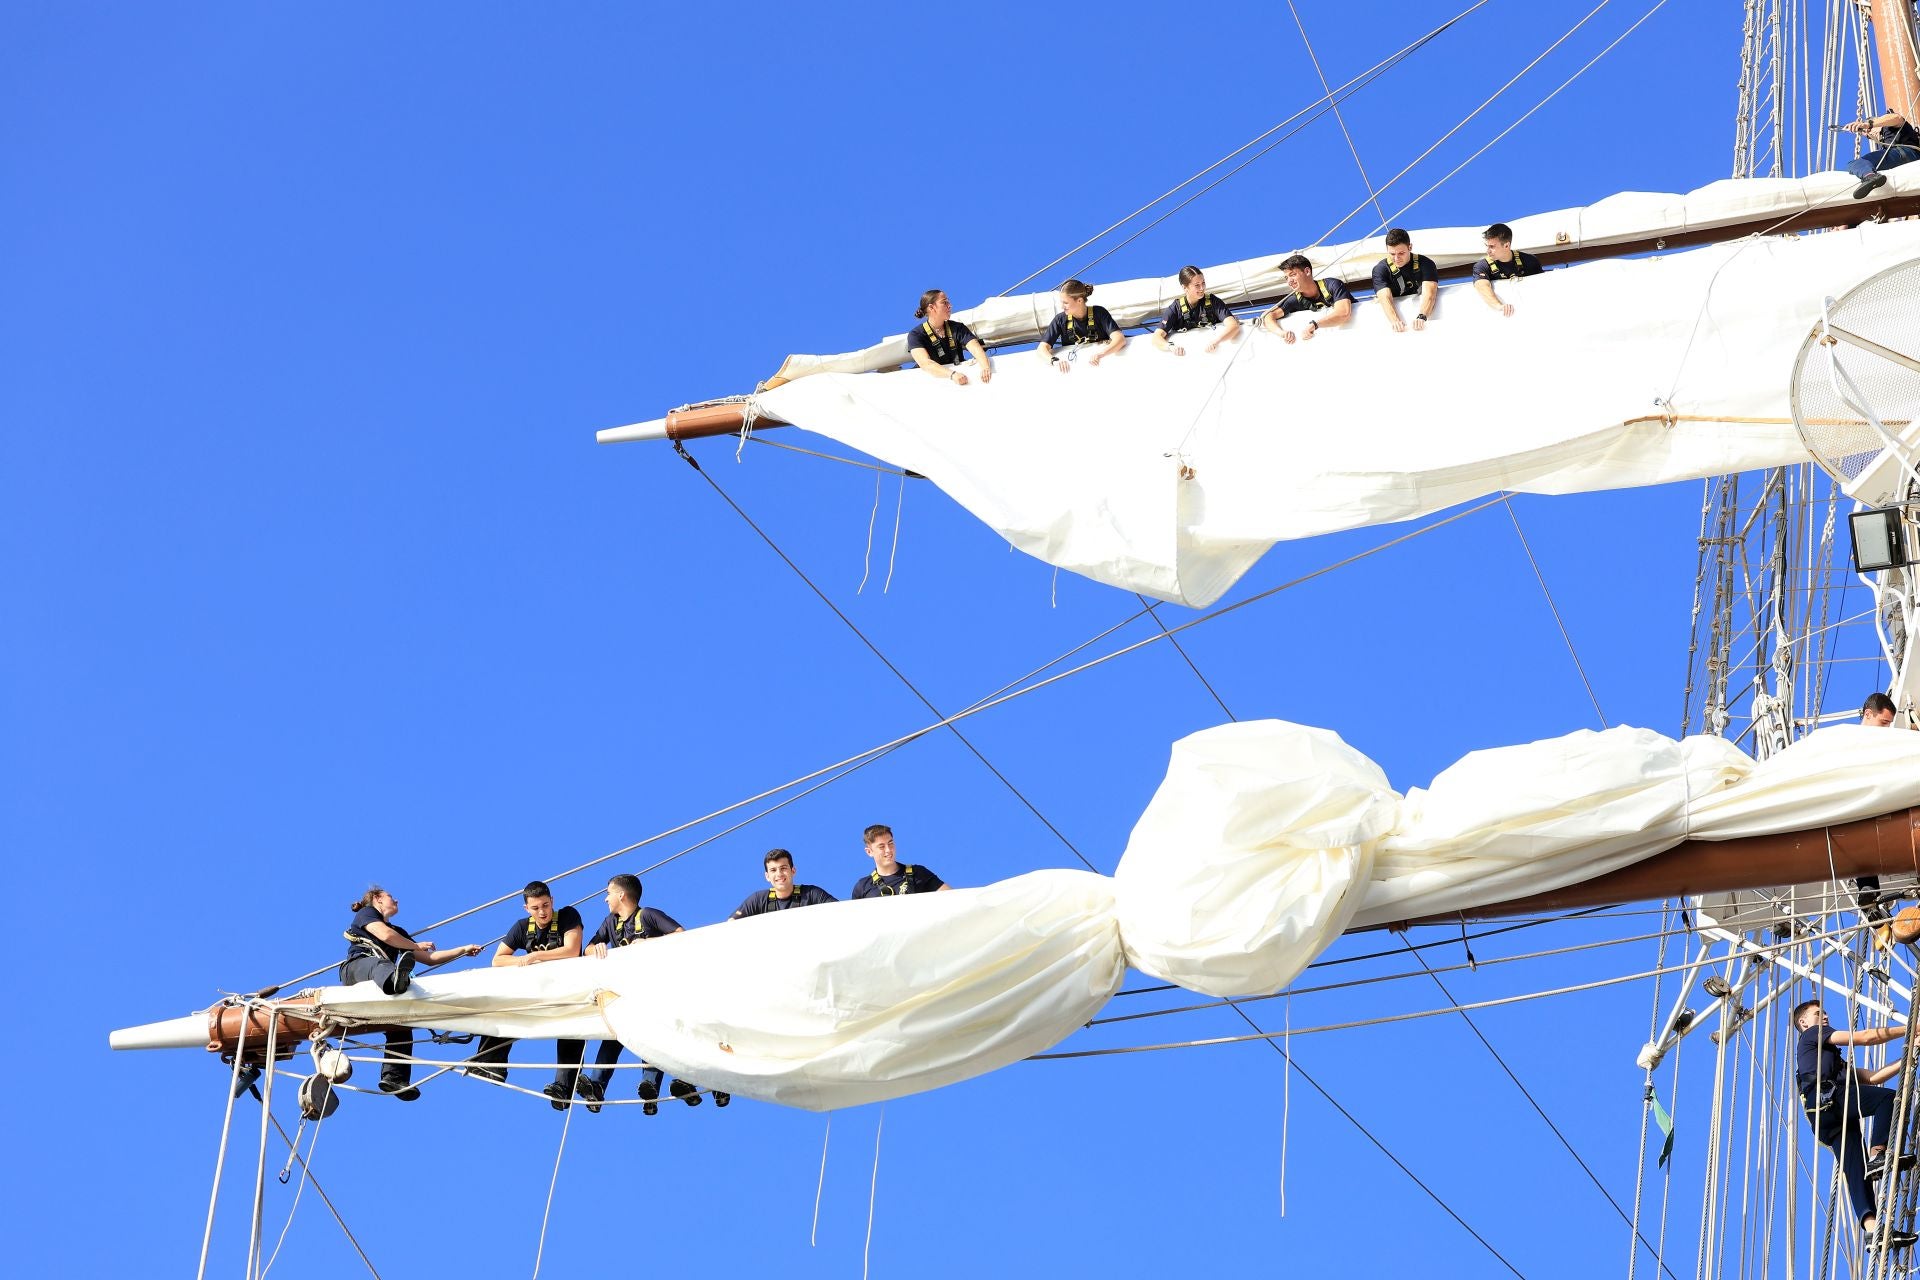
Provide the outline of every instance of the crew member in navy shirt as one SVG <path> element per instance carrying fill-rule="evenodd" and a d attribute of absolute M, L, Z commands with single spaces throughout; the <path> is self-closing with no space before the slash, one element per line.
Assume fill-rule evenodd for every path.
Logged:
<path fill-rule="evenodd" d="M 1510 318 L 1514 313 L 1513 305 L 1501 302 L 1494 289 L 1495 282 L 1540 274 L 1544 269 L 1539 259 L 1533 254 L 1512 249 L 1512 229 L 1505 223 L 1494 223 L 1483 233 L 1487 255 L 1475 263 L 1472 274 L 1475 290 L 1487 305 Z"/>
<path fill-rule="evenodd" d="M 609 912 L 587 944 L 587 954 L 604 958 L 610 950 L 685 931 L 683 926 L 663 911 L 640 905 L 644 887 L 636 875 L 618 874 L 609 879 L 605 896 Z M 596 1070 L 585 1074 L 603 1096 L 623 1047 L 619 1040 L 602 1041 L 595 1053 Z M 642 1066 L 638 1095 L 643 1101 L 643 1114 L 650 1116 L 657 1114 L 657 1100 L 664 1072 L 650 1064 Z M 671 1087 L 671 1095 L 695 1107 L 701 1102 L 697 1085 L 676 1078 Z M 716 1105 L 726 1106 L 731 1097 L 715 1092 Z"/>
<path fill-rule="evenodd" d="M 788 849 L 774 848 L 763 856 L 764 875 L 771 889 L 749 895 L 729 918 L 737 919 L 804 906 L 837 901 L 833 896 L 817 886 L 795 883 L 792 856 Z"/>
<path fill-rule="evenodd" d="M 569 905 L 555 909 L 550 886 L 536 879 L 523 888 L 524 917 L 516 921 L 499 943 L 490 963 L 494 967 L 517 967 L 579 957 L 582 953 L 584 928 L 579 912 Z M 576 1089 L 591 1111 L 597 1111 L 602 1094 L 592 1082 L 579 1078 L 578 1068 L 584 1053 L 584 1040 L 564 1039 L 557 1041 L 558 1066 L 554 1080 L 542 1090 L 556 1109 L 565 1110 Z M 470 1075 L 499 1082 L 507 1080 L 506 1064 L 513 1043 L 510 1039 L 482 1035 L 480 1049 L 466 1071 Z"/>
<path fill-rule="evenodd" d="M 1184 346 L 1168 342 L 1170 335 L 1219 326 L 1219 331 L 1204 348 L 1210 354 L 1224 343 L 1237 339 L 1241 328 L 1239 320 L 1218 297 L 1208 292 L 1204 275 L 1198 266 L 1187 265 L 1177 275 L 1184 295 L 1168 306 L 1153 337 L 1154 345 L 1164 351 L 1170 350 L 1175 356 L 1185 356 Z"/>
<path fill-rule="evenodd" d="M 1847 171 L 1863 180 L 1853 193 L 1853 198 L 1862 199 L 1887 182 L 1884 170 L 1920 160 L 1920 131 L 1899 113 L 1890 111 L 1879 116 L 1842 126 L 1845 130 L 1866 135 L 1878 145 L 1847 164 Z"/>
<path fill-rule="evenodd" d="M 946 890 L 951 887 L 927 867 L 901 864 L 897 861 L 894 836 L 890 826 L 876 824 L 865 828 L 864 839 L 866 854 L 875 861 L 874 870 L 856 882 L 850 896 L 854 899 L 895 896 Z"/>
<path fill-rule="evenodd" d="M 1341 281 L 1332 277 L 1314 280 L 1311 261 L 1305 255 L 1295 254 L 1282 261 L 1280 267 L 1291 287 L 1288 295 L 1261 317 L 1260 324 L 1289 344 L 1312 339 L 1320 328 L 1339 326 L 1349 322 L 1352 312 L 1352 297 L 1349 288 Z M 1298 335 L 1291 329 L 1283 328 L 1279 321 L 1299 312 L 1312 313 L 1305 332 Z"/>
<path fill-rule="evenodd" d="M 1128 340 L 1106 308 L 1088 304 L 1093 287 L 1077 279 L 1069 279 L 1059 287 L 1059 299 L 1062 310 L 1052 320 L 1037 349 L 1038 355 L 1049 360 L 1062 373 L 1069 372 L 1082 347 L 1090 349 L 1085 361 L 1091 367 L 1123 348 Z M 1065 357 L 1055 354 L 1056 346 L 1068 351 Z"/>
<path fill-rule="evenodd" d="M 1900 1073 L 1898 1061 L 1874 1071 L 1850 1067 L 1835 1045 L 1874 1045 L 1888 1043 L 1907 1035 L 1906 1026 L 1834 1030 L 1817 999 L 1795 1006 L 1792 1019 L 1796 1032 L 1795 1077 L 1804 1109 L 1818 1139 L 1837 1153 L 1857 1220 L 1868 1233 L 1875 1229 L 1874 1196 L 1868 1182 L 1886 1173 L 1884 1158 L 1897 1094 L 1879 1085 Z M 1910 1246 L 1920 1240 L 1914 1233 L 1895 1229 L 1888 1232 L 1889 1246 Z M 1912 1152 L 1900 1156 L 1898 1168 L 1910 1168 L 1915 1161 Z"/>
<path fill-rule="evenodd" d="M 966 325 L 952 318 L 952 304 L 943 290 L 929 289 L 922 296 L 914 317 L 920 322 L 907 333 L 908 354 L 919 368 L 935 377 L 963 386 L 968 385 L 970 379 L 960 365 L 969 352 L 973 355 L 983 385 L 993 378 L 992 364 L 983 343 Z"/>
<path fill-rule="evenodd" d="M 406 930 L 392 922 L 400 903 L 386 890 L 375 883 L 349 908 L 355 913 L 344 935 L 349 944 L 348 955 L 339 968 L 339 978 L 346 984 L 375 981 L 388 996 L 406 993 L 416 964 L 432 967 L 459 958 L 479 954 L 485 944 L 472 944 L 445 950 L 436 949 L 430 941 L 415 941 Z M 410 1085 L 413 1036 L 410 1027 L 389 1027 L 379 1088 L 407 1102 L 419 1098 L 419 1091 Z"/>
<path fill-rule="evenodd" d="M 1412 326 L 1416 331 L 1423 330 L 1437 303 L 1439 272 L 1431 258 L 1412 253 L 1409 232 L 1398 227 L 1388 230 L 1385 239 L 1387 254 L 1373 269 L 1372 280 L 1376 297 L 1394 332 L 1404 332 L 1408 326 L 1399 313 L 1397 299 L 1418 296 L 1417 311 Z"/>

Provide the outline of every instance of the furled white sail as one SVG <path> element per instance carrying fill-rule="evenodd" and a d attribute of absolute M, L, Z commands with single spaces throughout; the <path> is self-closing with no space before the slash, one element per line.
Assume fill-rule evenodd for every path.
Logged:
<path fill-rule="evenodd" d="M 1626 727 L 1475 754 L 1403 798 L 1374 765 L 1328 732 L 1269 720 L 1223 726 L 1182 739 L 1112 878 L 1076 871 L 1040 871 L 982 888 L 812 907 L 689 931 L 590 959 L 417 977 L 407 995 L 389 998 L 370 983 L 318 991 L 321 1012 L 362 1024 L 393 1022 L 517 1036 L 617 1037 L 668 1072 L 709 1087 L 804 1108 L 827 1109 L 903 1095 L 971 1077 L 1047 1048 L 1083 1025 L 1118 988 L 1126 966 L 1210 995 L 1253 995 L 1283 989 L 1342 929 L 1388 923 L 1560 888 L 1655 854 L 1689 838 L 1722 839 L 1866 818 L 1920 804 L 1920 733 L 1846 726 L 1820 731 L 1758 765 L 1720 738 L 1672 739 Z M 136 1032 L 115 1034 L 129 1048 L 159 1043 Z"/>
<path fill-rule="evenodd" d="M 761 394 L 761 407 L 783 419 L 925 475 L 1024 552 L 1099 581 L 1198 607 L 1216 600 L 1276 541 L 1413 518 L 1503 490 L 1553 494 L 1636 486 L 1806 461 L 1788 405 L 1793 358 L 1828 300 L 1882 268 L 1920 255 L 1920 223 L 1909 221 L 1794 237 L 1760 237 L 1653 258 L 1589 263 L 1498 286 L 1513 316 L 1486 307 L 1466 283 L 1443 289 L 1434 322 L 1422 332 L 1393 333 L 1374 301 L 1356 303 L 1354 324 L 1292 344 L 1253 330 L 1210 355 L 1194 340 L 1178 358 L 1139 338 L 1095 368 L 1080 359 L 1064 374 L 1029 352 L 999 354 L 991 383 L 954 384 L 915 370 L 884 376 L 820 373 Z M 1920 188 L 1920 173 L 1895 180 Z"/>

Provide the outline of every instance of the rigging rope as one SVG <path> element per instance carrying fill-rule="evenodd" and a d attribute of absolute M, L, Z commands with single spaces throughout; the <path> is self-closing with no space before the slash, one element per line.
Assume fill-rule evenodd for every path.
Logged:
<path fill-rule="evenodd" d="M 272 1252 L 261 1271 L 262 1280 L 271 1270 L 281 1251 L 296 1215 L 308 1180 L 303 1177 L 296 1191 L 285 1222 Z M 310 1166 L 325 1117 L 324 1112 L 316 1122 L 305 1160 L 300 1159 L 298 1148 L 298 1128 L 289 1144 L 289 1156 L 281 1178 L 282 1183 L 286 1182 L 286 1172 L 298 1161 L 303 1169 Z"/>
<path fill-rule="evenodd" d="M 212 1191 L 209 1204 L 196 1276 L 196 1280 L 204 1280 L 209 1249 L 228 1144 L 234 1108 L 242 1088 L 240 1082 L 249 1019 L 243 1019 L 236 1041 L 233 1060 L 233 1072 L 229 1081 L 229 1093 L 217 1152 Z"/>
<path fill-rule="evenodd" d="M 1509 494 L 1503 490 L 1502 499 L 1558 629 L 1603 729 L 1609 728 L 1609 722 L 1599 703 L 1590 680 L 1569 632 L 1559 611 L 1529 542 L 1519 522 Z"/>
<path fill-rule="evenodd" d="M 570 1106 L 566 1108 L 550 1183 L 549 1191 L 540 1227 L 532 1278 L 538 1280 L 544 1253 L 544 1243 L 548 1228 L 557 1180 L 574 1109 Z"/>
<path fill-rule="evenodd" d="M 870 1198 L 865 1241 L 863 1248 L 863 1280 L 869 1275 L 870 1252 L 877 1197 L 877 1179 L 886 1106 L 882 1103 L 876 1128 L 873 1165 L 870 1186 Z"/>
<path fill-rule="evenodd" d="M 1310 61 L 1322 86 L 1330 107 L 1355 163 L 1376 212 L 1380 214 L 1384 224 L 1385 215 L 1379 203 L 1377 190 L 1373 185 L 1330 87 L 1313 46 L 1305 30 L 1294 0 L 1287 0 L 1289 10 L 1309 55 Z"/>
<path fill-rule="evenodd" d="M 1556 1123 L 1552 1119 L 1468 1013 L 1464 1008 L 1458 1010 L 1463 1020 L 1497 1064 L 1598 1190 L 1651 1253 L 1654 1245 L 1639 1234 L 1628 1214 Z M 1450 1004 L 1458 1006 L 1458 1002 L 1441 977 L 1427 962 L 1424 957 L 1415 952 L 1414 956 Z M 1675 1274 L 1670 1269 L 1662 1267 L 1670 1277 Z"/>
<path fill-rule="evenodd" d="M 997 296 L 1008 296 L 1061 263 L 1094 244 L 1219 167 L 1312 112 L 1307 124 L 1331 101 L 1333 94 L 1329 94 L 1309 104 L 1124 217 L 1014 283 Z M 1490 0 L 1474 0 L 1466 9 L 1344 84 L 1335 93 L 1355 92 L 1485 5 Z M 1134 235 L 1095 259 L 1096 263 L 1213 188 L 1271 150 L 1270 146 L 1200 191 Z M 1277 141 L 1285 141 L 1300 130 L 1296 129 Z"/>
<path fill-rule="evenodd" d="M 545 878 L 550 882 L 565 878 L 796 787 L 923 738 L 962 719 L 981 714 L 1206 623 L 1211 622 L 1440 529 L 1499 503 L 1497 496 L 1463 508 L 1431 522 L 1179 624 L 1041 680 L 987 698 L 924 727 L 655 834 Z M 519 897 L 518 891 L 500 895 L 424 927 L 422 931 L 438 929 Z M 288 987 L 335 970 L 337 963 L 331 963 L 275 985 Z"/>
<path fill-rule="evenodd" d="M 280 1018 L 270 1009 L 267 1014 L 267 1023 L 264 1061 L 266 1065 L 265 1088 L 261 1096 L 262 1114 L 259 1139 L 259 1151 L 246 1273 L 249 1280 L 255 1280 L 257 1264 L 261 1258 L 267 1152 L 268 1123 L 271 1118 L 270 1110 Z"/>
<path fill-rule="evenodd" d="M 809 1243 L 811 1247 L 817 1247 L 817 1230 L 827 1164 L 828 1148 L 830 1140 L 832 1116 L 829 1112 L 823 1138 L 820 1171 L 816 1191 L 816 1197 Z"/>

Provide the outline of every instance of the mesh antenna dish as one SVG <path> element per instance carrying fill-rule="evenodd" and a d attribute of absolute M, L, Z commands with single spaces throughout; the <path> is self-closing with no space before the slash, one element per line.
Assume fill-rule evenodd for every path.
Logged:
<path fill-rule="evenodd" d="M 1854 499 L 1869 506 L 1886 506 L 1920 485 L 1920 262 L 1920 259 L 1889 268 L 1869 277 L 1830 305 L 1823 321 L 1815 326 L 1796 359 L 1791 388 L 1791 411 L 1799 437 L 1818 464 Z"/>

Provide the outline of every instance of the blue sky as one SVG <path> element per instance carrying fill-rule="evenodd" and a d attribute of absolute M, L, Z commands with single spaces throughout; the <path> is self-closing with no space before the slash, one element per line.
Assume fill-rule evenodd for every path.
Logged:
<path fill-rule="evenodd" d="M 1320 94 L 1293 20 L 1275 6 L 705 8 L 604 5 L 109 6 L 16 1 L 0 15 L 1 194 L 7 214 L 0 476 L 0 840 L 27 881 L 11 1004 L 37 1031 L 9 1037 L 0 1105 L 34 1176 L 15 1182 L 25 1261 L 85 1275 L 138 1258 L 177 1275 L 197 1256 L 220 1120 L 224 1077 L 203 1054 L 108 1054 L 107 1029 L 176 1014 L 337 960 L 346 905 L 369 877 L 395 887 L 410 925 L 439 918 L 924 725 L 927 713 L 670 450 L 594 445 L 593 431 L 753 386 L 789 351 L 840 351 L 900 330 L 930 284 L 966 303 L 998 291 Z M 1504 1274 L 1488 1252 L 1259 1044 L 1020 1066 L 886 1108 L 870 1259 L 875 1275 L 1217 1271 L 1284 1264 L 1339 1274 L 1388 1236 L 1414 1245 L 1428 1275 Z M 1471 750 L 1592 727 L 1597 719 L 1506 516 L 1496 508 L 1186 634 L 1187 651 L 1233 712 L 1335 727 L 1406 789 Z M 543 1273 L 625 1264 L 706 1274 L 854 1275 L 862 1263 L 879 1107 L 834 1116 L 814 1246 L 809 1245 L 825 1118 L 749 1104 L 576 1117 L 561 1166 Z M 942 709 L 969 702 L 1136 611 L 1134 598 L 1024 559 L 924 483 L 907 489 L 892 589 L 881 592 L 895 482 L 882 485 L 874 578 L 860 595 L 872 472 L 720 440 L 697 447 L 711 473 Z M 1457 1017 L 1296 1039 L 1297 1061 L 1524 1275 L 1613 1275 L 1626 1264 L 1627 1229 Z M 1480 224 L 1632 190 L 1686 190 L 1727 174 L 1732 147 L 1739 7 L 1669 4 L 1546 108 L 1406 215 L 1407 225 Z M 385 1276 L 531 1270 L 560 1124 L 547 1107 L 457 1081 L 411 1107 L 355 1096 L 323 1130 L 315 1170 Z M 860 828 L 892 822 L 904 856 L 965 885 L 1078 859 L 955 741 L 933 737 L 647 877 L 647 900 L 691 924 L 718 920 L 755 885 L 767 846 L 795 849 L 802 877 L 842 894 L 862 867 Z M 1701 493 L 1688 486 L 1515 504 L 1608 720 L 1678 731 Z M 973 741 L 1093 864 L 1110 871 L 1177 738 L 1223 717 L 1181 658 L 1158 645 L 968 722 Z M 1622 1204 L 1632 1199 L 1648 983 L 1482 1014 L 1479 1025 Z M 1336 125 L 1326 118 L 1089 273 L 1119 279 L 1308 245 L 1366 194 Z M 1391 175 L 1592 7 L 1496 0 L 1342 108 L 1371 174 Z M 1302 0 L 1301 19 L 1336 84 L 1435 24 L 1451 6 Z M 1406 180 L 1410 199 L 1546 95 L 1652 6 L 1618 0 Z M 1650 943 L 1446 976 L 1456 998 L 1474 1000 L 1653 967 Z M 1444 1003 L 1425 978 L 1253 1005 L 1264 1026 L 1313 1025 Z M 273 1274 L 339 1277 L 359 1264 L 310 1194 Z M 257 1110 L 240 1110 L 212 1273 L 241 1269 Z M 1392 536 L 1378 529 L 1276 548 L 1233 596 L 1260 591 Z M 1084 1032 L 1073 1047 L 1191 1039 L 1245 1029 L 1216 1010 Z M 1636 916 L 1482 942 L 1477 958 L 1652 931 Z M 1838 667 L 1831 704 L 1858 705 L 1877 669 Z M 481 940 L 512 922 L 506 908 L 436 940 Z M 611 865 L 636 871 L 709 832 L 703 829 Z M 1691 1204 L 1701 1153 L 1683 1148 L 1675 1201 Z M 268 1179 L 270 1239 L 292 1193 Z M 1336 957 L 1395 947 L 1376 935 L 1343 941 Z"/>

